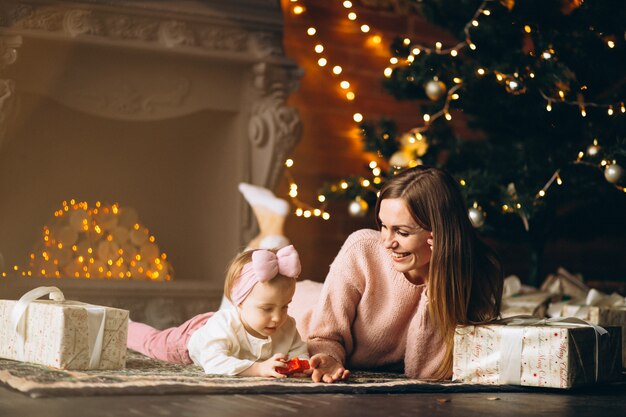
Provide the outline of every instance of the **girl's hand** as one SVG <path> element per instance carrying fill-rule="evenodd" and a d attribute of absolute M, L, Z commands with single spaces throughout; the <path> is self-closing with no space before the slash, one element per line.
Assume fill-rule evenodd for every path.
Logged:
<path fill-rule="evenodd" d="M 318 382 L 322 381 L 328 383 L 332 383 L 338 380 L 344 380 L 348 378 L 350 371 L 344 368 L 341 363 L 329 355 L 323 354 L 316 354 L 310 359 L 310 363 L 312 370 L 312 379 L 314 382 Z"/>
<path fill-rule="evenodd" d="M 286 367 L 286 362 L 288 359 L 287 355 L 280 353 L 276 353 L 270 358 L 265 361 L 256 363 L 258 366 L 256 370 L 258 376 L 265 377 L 285 378 L 288 375 L 281 374 L 276 371 L 276 368 L 281 368 Z"/>

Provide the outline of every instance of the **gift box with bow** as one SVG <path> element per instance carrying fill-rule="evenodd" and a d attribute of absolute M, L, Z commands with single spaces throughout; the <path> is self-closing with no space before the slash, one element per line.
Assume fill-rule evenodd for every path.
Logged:
<path fill-rule="evenodd" d="M 619 326 L 622 330 L 622 366 L 626 368 L 626 298 L 616 293 L 608 295 L 591 288 L 583 304 L 567 304 L 563 305 L 560 312 L 561 316 L 572 316 L 600 326 Z"/>
<path fill-rule="evenodd" d="M 617 327 L 604 328 L 590 324 L 576 318 L 554 319 L 539 319 L 535 317 L 525 316 L 504 319 L 492 324 L 471 326 L 458 326 L 454 335 L 453 380 L 469 383 L 497 385 L 516 385 L 559 388 L 568 388 L 619 379 L 621 372 L 621 329 Z"/>
<path fill-rule="evenodd" d="M 63 293 L 57 287 L 39 287 L 28 292 L 18 300 L 0 300 L 0 357 L 8 359 L 37 363 L 61 369 L 81 370 L 90 369 L 117 369 L 125 367 L 128 320 L 128 311 L 119 309 L 65 300 Z M 49 294 L 51 300 L 36 300 Z"/>

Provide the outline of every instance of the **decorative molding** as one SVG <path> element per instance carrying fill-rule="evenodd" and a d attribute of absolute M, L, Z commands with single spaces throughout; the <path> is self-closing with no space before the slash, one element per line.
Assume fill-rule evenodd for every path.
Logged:
<path fill-rule="evenodd" d="M 2 35 L 0 38 L 0 71 L 4 70 L 8 66 L 16 62 L 17 58 L 17 50 L 22 44 L 22 37 L 18 35 Z"/>
<path fill-rule="evenodd" d="M 103 85 L 85 82 L 81 84 L 68 80 L 57 99 L 71 107 L 93 114 L 118 119 L 147 120 L 163 118 L 177 114 L 183 114 L 192 111 L 193 107 L 187 109 L 185 105 L 185 99 L 189 96 L 191 88 L 191 80 L 185 77 L 177 77 L 171 76 L 164 79 L 158 88 L 141 86 L 136 80 L 126 79 L 121 85 L 118 78 Z M 156 77 L 152 73 L 149 77 Z"/>
<path fill-rule="evenodd" d="M 186 15 L 176 16 L 172 11 L 160 14 L 153 12 L 149 14 L 137 15 L 135 10 L 118 7 L 114 8 L 110 7 L 105 8 L 87 5 L 42 4 L 36 1 L 29 2 L 7 2 L 0 7 L 0 26 L 4 31 L 31 36 L 77 39 L 88 41 L 105 41 L 109 43 L 148 46 L 164 49 L 174 49 L 178 52 L 188 51 L 208 55 L 219 52 L 227 52 L 239 55 L 241 59 L 250 61 L 269 58 L 280 59 L 284 57 L 281 28 L 261 30 L 257 27 L 248 27 L 240 22 L 234 22 L 213 18 L 205 18 L 201 15 L 190 17 Z M 125 2 L 119 2 L 121 7 Z"/>
<path fill-rule="evenodd" d="M 288 68 L 259 63 L 253 67 L 253 84 L 259 95 L 259 99 L 252 104 L 248 130 L 249 139 L 252 145 L 252 156 L 253 168 L 257 169 L 257 182 L 259 177 L 258 172 L 265 172 L 264 181 L 259 184 L 271 189 L 275 187 L 283 168 L 283 162 L 300 139 L 302 131 L 302 123 L 297 109 L 286 105 L 288 94 L 297 88 L 302 71 L 298 69 Z"/>

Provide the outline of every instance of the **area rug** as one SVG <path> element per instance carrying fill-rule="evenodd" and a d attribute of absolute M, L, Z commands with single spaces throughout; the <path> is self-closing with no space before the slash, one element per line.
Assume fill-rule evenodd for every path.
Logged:
<path fill-rule="evenodd" d="M 312 382 L 310 378 L 289 378 L 283 379 L 244 377 L 230 377 L 206 375 L 200 367 L 193 365 L 176 365 L 150 359 L 135 352 L 129 352 L 126 368 L 122 370 L 104 371 L 64 371 L 44 366 L 0 359 L 0 382 L 32 397 L 64 396 L 113 395 L 190 394 L 219 394 L 346 393 L 403 393 L 426 392 L 501 392 L 530 391 L 528 387 L 474 385 L 451 382 L 437 382 L 409 379 L 399 374 L 364 372 L 353 372 L 349 380 L 330 384 Z"/>

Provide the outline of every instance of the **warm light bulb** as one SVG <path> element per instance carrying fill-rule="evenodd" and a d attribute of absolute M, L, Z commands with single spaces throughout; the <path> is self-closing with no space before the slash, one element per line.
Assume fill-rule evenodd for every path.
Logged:
<path fill-rule="evenodd" d="M 293 7 L 293 12 L 295 15 L 299 15 L 303 13 L 304 13 L 305 10 L 303 6 L 298 5 Z"/>
<path fill-rule="evenodd" d="M 412 54 L 414 55 L 418 55 L 422 52 L 421 51 L 419 48 L 415 48 L 412 50 Z"/>
<path fill-rule="evenodd" d="M 322 217 L 324 220 L 328 220 L 330 218 L 330 214 L 326 212 L 325 211 L 322 215 Z"/>
<path fill-rule="evenodd" d="M 285 162 L 286 167 L 290 168 L 291 167 L 294 165 L 294 161 L 291 159 L 287 159 Z"/>
<path fill-rule="evenodd" d="M 313 27 L 309 27 L 307 30 L 307 34 L 310 36 L 312 36 L 316 34 L 317 30 Z"/>
<path fill-rule="evenodd" d="M 529 25 L 525 25 L 524 27 L 524 31 L 527 33 L 531 33 L 531 27 Z"/>
<path fill-rule="evenodd" d="M 346 188 L 347 190 L 348 186 L 347 182 L 344 181 L 340 183 L 340 187 L 345 190 Z"/>
<path fill-rule="evenodd" d="M 449 113 L 445 113 L 445 116 L 443 116 L 447 119 L 446 120 L 450 121 L 452 118 L 451 114 Z"/>
<path fill-rule="evenodd" d="M 430 120 L 430 116 L 429 114 L 425 114 L 423 115 L 423 119 L 425 122 L 429 122 Z"/>
<path fill-rule="evenodd" d="M 318 201 L 320 202 L 324 202 L 326 199 L 327 198 L 323 195 L 318 195 Z"/>
<path fill-rule="evenodd" d="M 540 190 L 538 194 L 539 194 L 540 197 L 544 197 L 546 193 L 545 192 L 544 190 Z"/>
<path fill-rule="evenodd" d="M 398 63 L 398 58 L 396 57 L 391 57 L 389 60 L 390 63 L 394 65 Z"/>
<path fill-rule="evenodd" d="M 348 91 L 346 94 L 346 99 L 350 101 L 353 101 L 355 98 L 355 93 L 351 91 Z"/>
<path fill-rule="evenodd" d="M 612 49 L 613 47 L 614 49 L 615 45 L 614 41 L 610 40 L 607 43 L 608 47 Z"/>
<path fill-rule="evenodd" d="M 469 47 L 472 50 L 476 50 L 477 48 L 475 44 L 471 43 L 470 42 Z"/>
<path fill-rule="evenodd" d="M 358 123 L 362 121 L 363 119 L 363 115 L 360 113 L 355 113 L 353 116 L 353 120 Z"/>
<path fill-rule="evenodd" d="M 379 35 L 374 35 L 371 39 L 373 43 L 378 44 L 380 44 L 382 41 L 382 37 Z"/>
<path fill-rule="evenodd" d="M 414 62 L 415 58 L 413 55 L 408 55 L 410 56 L 406 56 L 408 57 L 406 58 L 408 62 L 412 62 L 410 63 Z"/>
<path fill-rule="evenodd" d="M 344 80 L 340 82 L 340 87 L 343 89 L 348 89 L 350 87 L 350 83 L 349 82 Z"/>
<path fill-rule="evenodd" d="M 353 21 L 357 19 L 357 14 L 353 12 L 350 12 L 348 15 L 348 19 Z"/>
<path fill-rule="evenodd" d="M 389 67 L 386 67 L 384 71 L 384 75 L 386 78 L 390 78 L 393 72 L 393 69 Z"/>
<path fill-rule="evenodd" d="M 344 9 L 345 8 L 351 8 L 352 6 L 352 2 L 347 0 L 343 2 Z"/>
<path fill-rule="evenodd" d="M 456 57 L 458 54 L 457 50 L 454 49 L 450 51 L 450 54 L 452 57 Z"/>
<path fill-rule="evenodd" d="M 479 26 L 479 22 L 476 20 L 474 20 L 471 22 L 472 26 L 477 27 Z"/>
<path fill-rule="evenodd" d="M 372 169 L 372 174 L 376 177 L 378 177 L 381 173 L 381 169 L 378 167 L 374 167 L 376 168 Z"/>
<path fill-rule="evenodd" d="M 324 49 L 323 45 L 319 44 L 318 44 L 316 45 L 315 45 L 314 49 L 316 53 L 321 53 L 325 50 Z"/>
<path fill-rule="evenodd" d="M 491 14 L 490 10 L 486 9 L 482 11 L 483 14 L 487 16 L 489 16 Z"/>
<path fill-rule="evenodd" d="M 404 38 L 403 40 L 403 44 L 406 46 L 410 45 L 411 43 L 410 39 L 408 38 Z"/>
<path fill-rule="evenodd" d="M 377 166 L 377 162 L 375 161 L 370 161 L 369 166 L 370 169 L 372 169 L 376 167 Z"/>
<path fill-rule="evenodd" d="M 332 72 L 336 75 L 338 75 L 342 73 L 342 67 L 338 65 L 337 65 L 333 67 Z"/>
<path fill-rule="evenodd" d="M 480 75 L 484 75 L 486 72 L 483 68 L 479 68 L 477 71 L 478 74 Z"/>
<path fill-rule="evenodd" d="M 370 27 L 368 25 L 364 24 L 363 26 L 362 24 L 360 28 L 363 33 L 368 33 L 370 31 Z"/>
<path fill-rule="evenodd" d="M 607 111 L 608 115 L 611 115 L 609 116 L 613 115 L 614 111 L 612 106 L 609 106 L 608 110 Z"/>
<path fill-rule="evenodd" d="M 324 67 L 328 63 L 327 59 L 323 58 L 321 58 L 318 60 L 318 64 L 320 67 Z"/>

